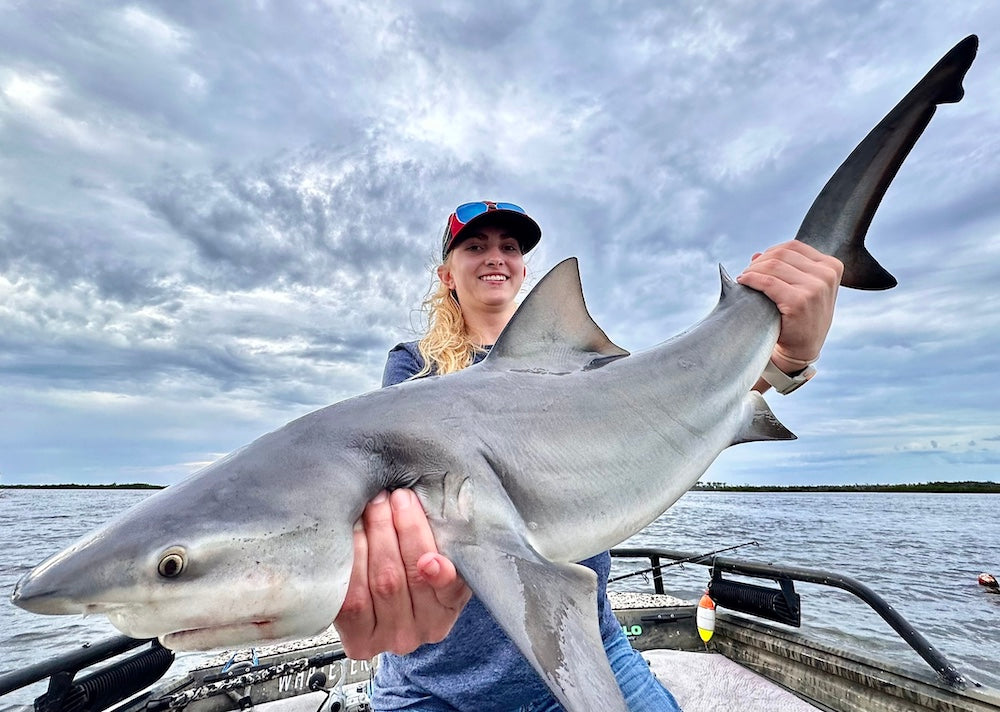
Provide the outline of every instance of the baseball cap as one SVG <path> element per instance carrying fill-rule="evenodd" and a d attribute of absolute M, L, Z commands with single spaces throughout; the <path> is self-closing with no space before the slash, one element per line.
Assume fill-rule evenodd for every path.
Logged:
<path fill-rule="evenodd" d="M 511 228 L 521 247 L 522 254 L 526 253 L 536 246 L 541 237 L 541 230 L 535 221 L 527 215 L 523 208 L 512 203 L 488 201 L 480 201 L 461 204 L 449 216 L 442 240 L 442 260 L 446 257 L 452 248 L 460 242 L 467 229 L 485 224 L 493 224 Z"/>

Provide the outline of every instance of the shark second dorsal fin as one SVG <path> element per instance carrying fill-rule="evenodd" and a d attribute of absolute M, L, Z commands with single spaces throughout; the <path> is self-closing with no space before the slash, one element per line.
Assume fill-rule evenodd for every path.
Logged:
<path fill-rule="evenodd" d="M 500 336 L 483 364 L 492 367 L 559 373 L 565 373 L 599 367 L 613 360 L 627 356 L 629 352 L 615 345 L 592 319 L 585 305 L 576 257 L 570 258 L 558 264 L 538 283 L 518 309 Z"/>
<path fill-rule="evenodd" d="M 798 438 L 780 422 L 771 410 L 761 394 L 755 391 L 751 390 L 745 400 L 746 417 L 739 432 L 735 435 L 731 445 L 757 441 L 784 440 L 794 440 Z"/>

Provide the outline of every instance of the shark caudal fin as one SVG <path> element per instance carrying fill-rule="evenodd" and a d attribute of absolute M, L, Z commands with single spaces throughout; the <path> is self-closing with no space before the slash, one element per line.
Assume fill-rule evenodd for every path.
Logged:
<path fill-rule="evenodd" d="M 562 373 L 596 368 L 616 359 L 628 356 L 629 352 L 615 345 L 592 319 L 584 301 L 577 259 L 569 258 L 556 265 L 531 291 L 501 334 L 484 363 L 497 367 Z"/>
<path fill-rule="evenodd" d="M 841 285 L 861 289 L 878 290 L 893 288 L 897 282 L 865 249 L 864 239 L 878 205 L 905 158 L 933 116 L 938 104 L 959 102 L 964 94 L 962 81 L 976 55 L 979 40 L 973 35 L 963 40 L 944 56 L 859 144 L 826 184 L 807 213 L 796 238 L 841 260 L 846 265 Z"/>

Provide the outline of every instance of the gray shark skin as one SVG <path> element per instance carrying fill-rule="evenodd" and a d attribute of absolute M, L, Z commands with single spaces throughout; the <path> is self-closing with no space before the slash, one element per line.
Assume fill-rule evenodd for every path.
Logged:
<path fill-rule="evenodd" d="M 174 649 L 202 649 L 314 634 L 329 626 L 341 607 L 352 565 L 352 527 L 368 501 L 382 489 L 413 487 L 426 510 L 438 544 L 567 710 L 627 710 L 603 650 L 596 618 L 596 576 L 575 562 L 614 546 L 652 522 L 694 484 L 721 451 L 736 442 L 793 438 L 751 388 L 768 362 L 781 322 L 772 301 L 722 275 L 722 295 L 714 311 L 688 331 L 648 350 L 632 355 L 613 344 L 587 313 L 575 259 L 558 264 L 527 297 L 485 361 L 453 375 L 411 381 L 356 397 L 305 415 L 151 497 L 28 573 L 16 586 L 12 602 L 31 611 L 50 614 L 103 613 L 128 636 L 157 637 Z M 864 235 L 883 193 L 939 103 L 957 102 L 978 44 L 974 35 L 955 46 L 864 140 L 828 182 L 807 215 L 797 238 L 839 258 L 847 265 L 843 284 L 864 289 L 887 289 L 895 282 L 864 249 Z"/>

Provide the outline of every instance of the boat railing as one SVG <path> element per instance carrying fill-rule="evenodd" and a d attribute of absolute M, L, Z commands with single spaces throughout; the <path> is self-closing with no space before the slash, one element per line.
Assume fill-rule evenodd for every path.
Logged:
<path fill-rule="evenodd" d="M 811 568 L 760 563 L 710 555 L 656 548 L 628 548 L 623 547 L 611 550 L 612 557 L 647 559 L 650 563 L 649 571 L 652 575 L 654 589 L 657 594 L 665 594 L 661 569 L 681 561 L 712 568 L 713 575 L 724 572 L 755 578 L 771 579 L 779 583 L 791 581 L 834 587 L 851 593 L 873 609 L 949 686 L 964 690 L 970 682 L 889 603 L 868 586 L 852 577 Z"/>
<path fill-rule="evenodd" d="M 149 639 L 135 639 L 119 635 L 65 653 L 47 661 L 26 666 L 18 670 L 0 674 L 0 696 L 44 680 L 48 680 L 47 692 L 35 701 L 35 710 L 62 709 L 70 700 L 77 708 L 104 709 L 125 699 L 160 679 L 173 663 L 175 654 Z M 79 672 L 147 644 L 148 648 L 116 663 L 80 678 L 76 677 Z"/>
<path fill-rule="evenodd" d="M 164 675 L 174 660 L 174 653 L 162 647 L 155 639 L 134 639 L 118 635 L 57 656 L 50 660 L 0 675 L 0 696 L 48 679 L 47 691 L 34 701 L 34 710 L 43 712 L 82 711 L 104 710 L 148 688 Z M 151 712 L 182 707 L 190 702 L 234 690 L 242 690 L 278 677 L 317 669 L 347 657 L 338 645 L 335 649 L 287 661 L 227 666 L 222 672 L 204 676 L 195 688 L 156 699 L 150 698 L 148 691 L 140 700 L 142 709 Z M 315 673 L 308 679 L 309 690 L 323 690 L 327 682 L 323 673 Z M 107 661 L 111 663 L 77 679 L 78 673 Z M 150 646 L 126 659 L 117 659 L 132 649 L 146 645 Z M 131 700 L 129 709 L 136 708 L 135 700 Z M 329 709 L 340 709 L 344 707 L 334 705 Z"/>

